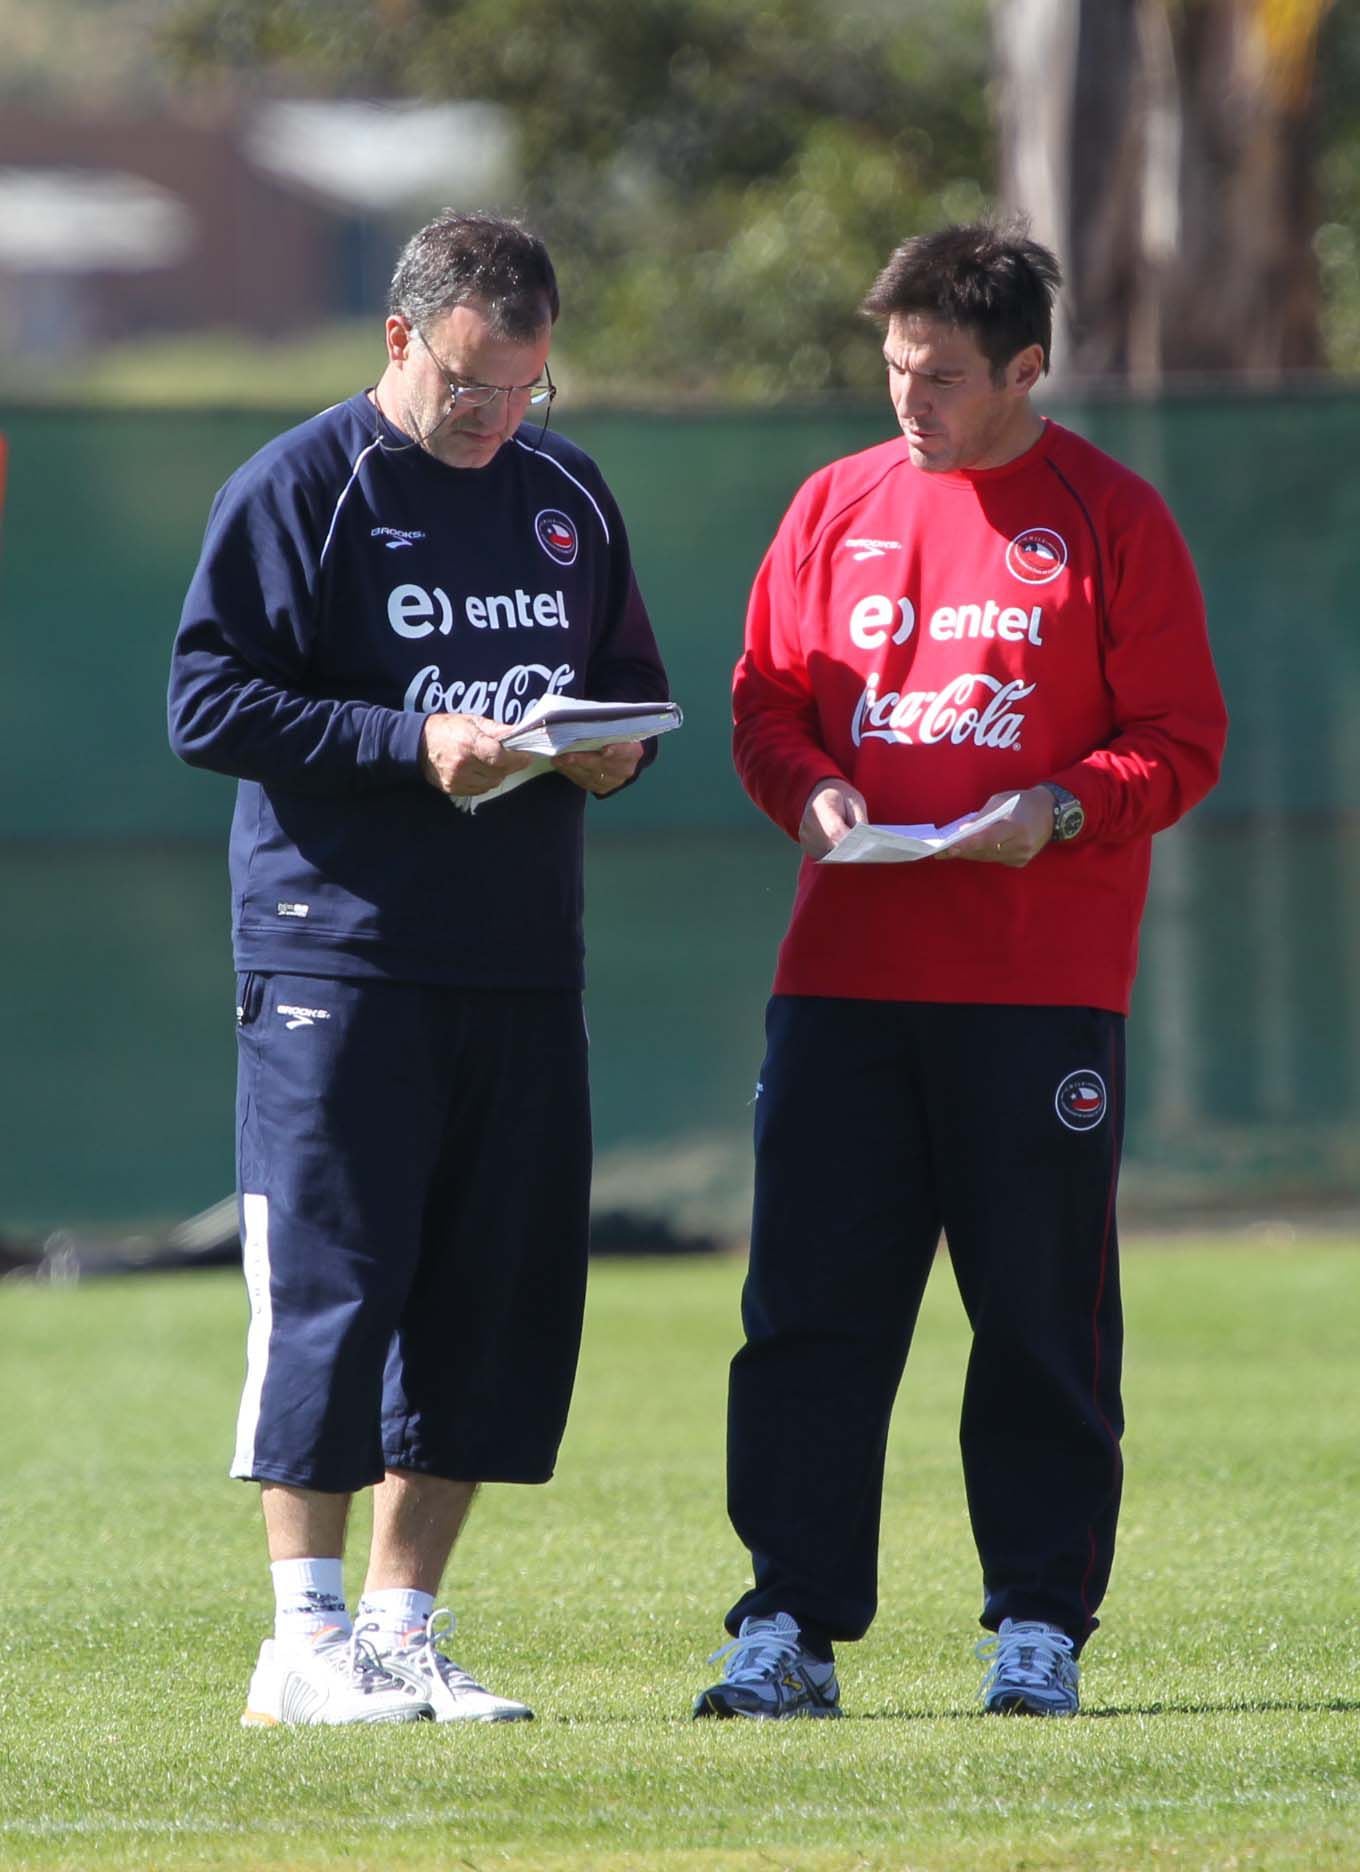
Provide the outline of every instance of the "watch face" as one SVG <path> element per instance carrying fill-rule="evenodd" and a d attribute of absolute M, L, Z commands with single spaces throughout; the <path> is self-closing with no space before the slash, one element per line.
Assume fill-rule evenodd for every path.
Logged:
<path fill-rule="evenodd" d="M 1053 798 L 1054 805 L 1052 838 L 1056 842 L 1064 842 L 1075 838 L 1083 828 L 1085 820 L 1084 808 L 1075 796 L 1055 783 L 1043 783 Z"/>
<path fill-rule="evenodd" d="M 1085 815 L 1081 803 L 1073 798 L 1057 803 L 1055 811 L 1055 838 L 1061 842 L 1075 838 L 1083 828 Z"/>

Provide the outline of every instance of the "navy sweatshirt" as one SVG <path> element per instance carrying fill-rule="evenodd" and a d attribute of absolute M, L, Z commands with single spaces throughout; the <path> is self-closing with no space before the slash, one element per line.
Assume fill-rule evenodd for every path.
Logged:
<path fill-rule="evenodd" d="M 450 469 L 410 442 L 361 393 L 275 439 L 236 472 L 216 497 L 174 644 L 169 695 L 170 743 L 184 760 L 240 779 L 229 850 L 237 969 L 500 987 L 580 987 L 583 977 L 582 791 L 558 773 L 538 777 L 472 815 L 421 778 L 417 752 L 425 713 L 463 711 L 513 723 L 536 698 L 552 693 L 600 699 L 665 699 L 667 680 L 634 577 L 622 518 L 594 462 L 566 439 L 549 432 L 538 449 L 513 437 L 483 469 Z"/>

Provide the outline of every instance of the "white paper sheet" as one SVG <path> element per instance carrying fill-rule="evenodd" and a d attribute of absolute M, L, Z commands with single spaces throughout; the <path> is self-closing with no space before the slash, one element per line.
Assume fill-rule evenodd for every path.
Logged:
<path fill-rule="evenodd" d="M 912 862 L 945 850 L 970 835 L 1008 817 L 1018 800 L 1019 794 L 1009 796 L 986 814 L 966 815 L 945 825 L 893 825 L 857 824 L 819 863 L 824 864 L 885 863 Z"/>

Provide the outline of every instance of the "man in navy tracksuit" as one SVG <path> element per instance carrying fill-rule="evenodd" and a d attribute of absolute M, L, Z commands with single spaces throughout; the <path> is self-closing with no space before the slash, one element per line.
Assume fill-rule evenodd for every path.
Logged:
<path fill-rule="evenodd" d="M 553 392 L 546 364 L 559 295 L 547 250 L 513 222 L 446 214 L 412 238 L 395 269 L 380 382 L 275 440 L 240 469 L 217 496 L 173 651 L 170 739 L 185 761 L 239 777 L 230 856 L 239 1031 L 238 1171 L 251 1323 L 232 1474 L 260 1482 L 276 1598 L 275 1636 L 263 1645 L 244 1716 L 247 1723 L 523 1719 L 529 1708 L 486 1691 L 439 1649 L 435 1593 L 478 1482 L 541 1482 L 551 1476 L 573 1385 L 585 1285 L 590 1147 L 583 988 L 582 839 L 585 802 L 628 784 L 647 757 L 637 741 L 575 755 L 474 812 L 467 809 L 527 763 L 502 741 L 536 698 L 663 699 L 667 686 L 616 505 L 591 459 L 546 428 Z M 364 1595 L 351 1622 L 340 1578 L 351 1493 L 375 1486 L 374 1530 Z"/>

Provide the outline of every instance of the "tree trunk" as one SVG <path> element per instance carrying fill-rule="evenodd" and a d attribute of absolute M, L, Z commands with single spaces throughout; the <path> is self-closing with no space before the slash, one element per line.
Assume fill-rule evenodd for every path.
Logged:
<path fill-rule="evenodd" d="M 1289 370 L 1321 367 L 1317 268 L 1311 243 L 1316 223 L 1310 108 L 1318 26 L 1332 0 L 995 0 L 1000 92 L 1003 200 L 1031 216 L 1035 237 L 1055 246 L 1067 274 L 1067 327 L 1055 345 L 1055 369 L 1068 374 L 1111 376 L 1154 389 L 1168 373 L 1244 373 L 1268 381 Z"/>

